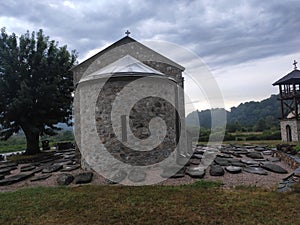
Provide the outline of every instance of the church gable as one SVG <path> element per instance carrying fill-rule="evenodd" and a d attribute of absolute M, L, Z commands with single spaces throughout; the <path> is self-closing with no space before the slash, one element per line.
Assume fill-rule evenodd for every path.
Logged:
<path fill-rule="evenodd" d="M 72 69 L 74 76 L 74 85 L 78 84 L 81 79 L 110 64 L 128 55 L 132 56 L 141 62 L 154 69 L 159 71 L 176 80 L 178 83 L 181 82 L 182 76 L 181 74 L 184 69 L 185 68 L 171 60 L 140 43 L 130 37 L 126 36 L 98 53 L 90 58 L 79 64 Z"/>

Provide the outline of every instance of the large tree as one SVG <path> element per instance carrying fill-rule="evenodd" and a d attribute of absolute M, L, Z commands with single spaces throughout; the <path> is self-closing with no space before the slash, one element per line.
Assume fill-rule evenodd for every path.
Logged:
<path fill-rule="evenodd" d="M 18 38 L 14 33 L 7 35 L 5 28 L 2 28 L 0 38 L 0 138 L 6 140 L 15 133 L 23 130 L 27 143 L 26 154 L 35 154 L 39 152 L 39 137 L 44 134 L 53 135 L 58 128 L 54 125 L 60 122 L 70 125 L 72 109 L 72 95 L 73 89 L 72 74 L 70 69 L 76 61 L 77 55 L 74 50 L 69 52 L 66 46 L 59 47 L 57 42 L 44 35 L 42 30 L 30 33 L 28 31 Z"/>

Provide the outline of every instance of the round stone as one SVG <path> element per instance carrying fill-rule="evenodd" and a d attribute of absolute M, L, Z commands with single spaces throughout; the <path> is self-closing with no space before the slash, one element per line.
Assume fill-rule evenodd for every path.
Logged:
<path fill-rule="evenodd" d="M 73 175 L 65 173 L 60 175 L 59 176 L 57 179 L 57 183 L 60 185 L 69 185 L 74 179 Z"/>
<path fill-rule="evenodd" d="M 213 176 L 223 176 L 224 174 L 225 173 L 223 168 L 219 165 L 211 165 L 210 168 L 210 175 Z"/>
<path fill-rule="evenodd" d="M 186 171 L 186 175 L 187 173 L 190 177 L 195 178 L 203 178 L 205 174 L 205 169 L 204 169 L 201 167 L 189 167 Z"/>
<path fill-rule="evenodd" d="M 227 169 L 225 170 L 231 173 L 235 173 L 233 174 L 240 173 L 242 170 L 242 168 L 237 166 L 228 166 L 224 168 Z"/>

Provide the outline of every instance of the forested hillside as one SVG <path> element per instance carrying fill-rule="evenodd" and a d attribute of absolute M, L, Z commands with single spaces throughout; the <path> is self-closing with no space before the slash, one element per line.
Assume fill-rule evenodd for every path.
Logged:
<path fill-rule="evenodd" d="M 200 123 L 200 127 L 207 128 L 211 128 L 211 113 L 215 114 L 217 119 L 216 123 L 216 127 L 221 125 L 225 122 L 218 119 L 218 114 L 225 113 L 227 117 L 227 129 L 232 132 L 237 130 L 258 131 L 262 131 L 266 129 L 274 129 L 279 128 L 279 123 L 278 119 L 280 115 L 280 107 L 279 103 L 277 99 L 279 95 L 272 95 L 266 99 L 259 102 L 254 101 L 243 103 L 236 107 L 232 107 L 230 111 L 226 111 L 225 109 L 216 109 L 199 111 L 195 111 L 189 114 L 186 119 L 187 126 L 197 126 L 198 122 L 197 115 Z"/>

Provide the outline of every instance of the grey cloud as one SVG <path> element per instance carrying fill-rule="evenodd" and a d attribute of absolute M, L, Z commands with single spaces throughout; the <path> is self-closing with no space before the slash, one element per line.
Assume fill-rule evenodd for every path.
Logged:
<path fill-rule="evenodd" d="M 221 1 L 133 1 L 129 2 L 123 1 L 74 1 L 75 9 L 63 5 L 63 1 L 2 1 L 0 5 L 1 17 L 16 18 L 33 24 L 36 29 L 43 28 L 49 37 L 59 37 L 61 44 L 67 44 L 73 49 L 77 49 L 82 57 L 90 50 L 101 47 L 105 43 L 112 43 L 122 37 L 127 28 L 131 30 L 132 36 L 138 40 L 149 39 L 163 39 L 184 46 L 195 46 L 194 51 L 201 57 L 208 60 L 208 64 L 214 67 L 237 64 L 269 56 L 290 54 L 299 51 L 299 38 L 300 4 L 297 0 L 281 1 Z"/>

